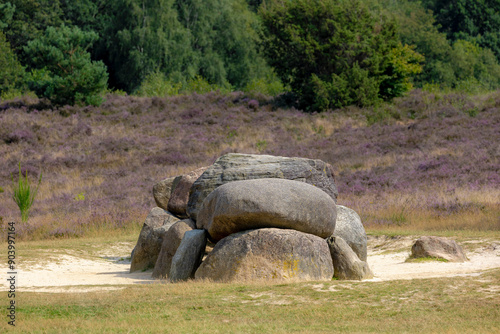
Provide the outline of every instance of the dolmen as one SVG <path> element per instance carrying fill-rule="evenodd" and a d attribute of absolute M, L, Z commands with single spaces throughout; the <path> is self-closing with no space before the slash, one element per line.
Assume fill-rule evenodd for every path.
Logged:
<path fill-rule="evenodd" d="M 338 194 L 332 166 L 320 160 L 260 155 L 230 153 L 222 156 L 211 166 L 200 168 L 187 174 L 162 180 L 153 187 L 153 196 L 158 207 L 152 209 L 144 224 L 132 254 L 130 272 L 153 269 L 152 276 L 158 279 L 167 279 L 172 282 L 184 281 L 189 279 L 231 282 L 266 280 L 297 281 L 343 279 L 361 280 L 374 277 L 366 262 L 367 250 L 367 238 L 360 218 L 353 210 L 336 204 Z"/>

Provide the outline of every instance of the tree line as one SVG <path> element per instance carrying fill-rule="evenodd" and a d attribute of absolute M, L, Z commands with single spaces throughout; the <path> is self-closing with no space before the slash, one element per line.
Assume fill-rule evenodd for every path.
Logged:
<path fill-rule="evenodd" d="M 4 99 L 31 91 L 56 105 L 71 104 L 100 104 L 105 92 L 112 90 L 147 96 L 161 96 L 192 92 L 245 90 L 274 96 L 288 91 L 291 101 L 304 110 L 323 110 L 353 104 L 363 106 L 400 96 L 413 87 L 435 86 L 439 88 L 491 90 L 500 87 L 500 0 L 400 0 L 148 0 L 4 0 L 0 5 L 0 95 Z"/>

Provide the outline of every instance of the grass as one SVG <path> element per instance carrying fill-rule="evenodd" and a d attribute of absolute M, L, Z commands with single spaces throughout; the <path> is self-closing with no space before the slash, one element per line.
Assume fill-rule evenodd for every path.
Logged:
<path fill-rule="evenodd" d="M 20 293 L 18 298 L 17 323 L 15 330 L 9 328 L 9 332 L 39 333 L 196 333 L 209 331 L 213 333 L 336 333 L 492 333 L 500 330 L 500 300 L 498 296 L 500 277 L 500 270 L 491 270 L 481 275 L 480 279 L 469 277 L 382 282 L 342 282 L 338 281 L 285 284 L 217 284 L 205 282 L 192 282 L 173 284 L 136 285 L 121 290 L 81 293 Z M 7 326 L 4 320 L 0 325 L 0 330 L 6 330 Z"/>
<path fill-rule="evenodd" d="M 407 280 L 384 282 L 352 282 L 333 280 L 329 282 L 226 284 L 194 281 L 174 284 L 159 283 L 127 286 L 108 286 L 116 289 L 82 293 L 64 293 L 20 292 L 16 295 L 17 311 L 17 325 L 15 329 L 7 326 L 6 321 L 0 322 L 0 332 L 39 333 L 193 333 L 209 331 L 213 333 L 399 333 L 411 332 L 428 333 L 492 333 L 500 330 L 500 284 L 500 269 L 487 271 L 479 276 Z M 131 250 L 139 233 L 138 225 L 134 231 L 110 230 L 108 234 L 97 234 L 87 237 L 29 241 L 21 241 L 16 244 L 19 263 L 28 267 L 65 254 L 91 259 L 102 256 L 105 250 L 124 244 Z M 500 232 L 477 233 L 469 232 L 454 239 L 462 243 L 472 241 L 499 240 Z M 381 231 L 368 229 L 368 234 L 374 235 Z M 435 234 L 446 234 L 447 230 L 439 232 Z M 0 248 L 5 248 L 7 244 L 1 243 Z"/>

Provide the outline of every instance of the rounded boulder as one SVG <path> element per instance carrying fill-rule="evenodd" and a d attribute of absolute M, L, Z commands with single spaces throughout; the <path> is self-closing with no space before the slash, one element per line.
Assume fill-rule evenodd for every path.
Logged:
<path fill-rule="evenodd" d="M 212 241 L 216 242 L 231 234 L 246 230 L 261 228 L 278 228 L 291 229 L 325 238 L 330 237 L 334 233 L 337 213 L 334 200 L 321 189 L 303 182 L 273 178 L 271 179 L 259 179 L 230 182 L 215 189 L 204 201 L 198 215 L 197 228 L 203 228 L 207 230 Z"/>
<path fill-rule="evenodd" d="M 215 247 L 195 273 L 195 279 L 205 279 L 221 282 L 263 280 L 305 281 L 310 280 L 331 280 L 333 276 L 333 264 L 328 245 L 324 239 L 313 235 L 292 230 L 270 228 L 239 232 L 221 240 Z"/>

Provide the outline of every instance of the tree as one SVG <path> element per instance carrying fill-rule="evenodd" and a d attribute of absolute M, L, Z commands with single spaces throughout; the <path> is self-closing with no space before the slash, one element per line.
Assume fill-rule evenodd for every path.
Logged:
<path fill-rule="evenodd" d="M 283 81 L 290 84 L 292 89 L 297 95 L 300 107 L 309 110 L 321 110 L 353 104 L 364 106 L 373 104 L 382 99 L 388 99 L 403 94 L 409 87 L 409 77 L 419 71 L 422 58 L 410 48 L 400 44 L 394 22 L 372 16 L 369 10 L 358 1 L 314 0 L 315 1 L 298 0 L 294 1 L 277 1 L 262 4 L 260 12 L 266 31 L 264 42 L 267 58 Z"/>
<path fill-rule="evenodd" d="M 495 54 L 500 62 L 500 0 L 423 0 L 425 7 L 433 11 L 436 18 L 436 22 L 439 26 L 441 31 L 447 34 L 448 38 L 453 41 L 460 40 L 465 40 L 475 43 L 479 46 L 491 49 Z"/>
<path fill-rule="evenodd" d="M 9 2 L 14 9 L 14 11 L 8 27 L 3 30 L 12 48 L 17 55 L 18 59 L 24 64 L 28 61 L 27 57 L 24 52 L 24 47 L 31 41 L 43 35 L 47 27 L 52 26 L 59 26 L 63 23 L 61 10 L 59 0 L 9 0 Z"/>
<path fill-rule="evenodd" d="M 415 77 L 414 81 L 416 85 L 421 87 L 428 83 L 436 84 L 442 87 L 455 88 L 462 86 L 464 82 L 473 84 L 482 89 L 496 89 L 499 84 L 498 70 L 499 66 L 489 49 L 481 48 L 475 40 L 448 40 L 446 34 L 438 30 L 438 25 L 431 11 L 425 8 L 421 2 L 408 0 L 395 2 L 391 0 L 369 0 L 370 9 L 377 15 L 391 15 L 399 25 L 399 35 L 402 43 L 415 46 L 416 51 L 425 56 L 425 63 L 422 72 Z"/>
<path fill-rule="evenodd" d="M 270 70 L 266 65 L 265 61 L 260 55 L 257 48 L 259 24 L 256 14 L 250 11 L 247 2 L 243 0 L 177 0 L 176 4 L 180 21 L 190 34 L 190 40 L 193 53 L 191 58 L 194 65 L 196 73 L 207 79 L 211 83 L 221 86 L 231 85 L 237 88 L 242 88 L 254 78 L 265 76 Z"/>
<path fill-rule="evenodd" d="M 24 69 L 19 62 L 15 54 L 10 47 L 10 45 L 2 31 L 0 31 L 0 97 L 3 97 L 9 94 L 9 93 L 21 90 L 24 83 Z"/>
<path fill-rule="evenodd" d="M 163 73 L 167 76 L 182 77 L 183 73 L 191 71 L 191 65 L 189 60 L 190 48 L 188 31 L 179 22 L 175 8 L 173 8 L 174 0 L 114 0 L 110 4 L 106 14 L 109 21 L 103 31 L 105 51 L 102 55 L 112 74 L 112 83 L 117 87 L 132 93 L 146 79 L 149 74 L 159 72 Z"/>
<path fill-rule="evenodd" d="M 11 23 L 13 15 L 15 10 L 15 6 L 14 6 L 9 2 L 1 4 L 0 5 L 0 29 L 5 29 Z"/>
<path fill-rule="evenodd" d="M 79 103 L 92 104 L 99 104 L 102 100 L 101 96 L 107 87 L 107 76 L 106 68 L 102 62 L 91 61 L 90 54 L 86 51 L 98 38 L 97 34 L 92 32 L 85 32 L 76 27 L 70 27 L 63 25 L 59 28 L 51 27 L 47 28 L 44 35 L 28 43 L 24 50 L 29 57 L 29 67 L 32 71 L 28 81 L 30 88 L 39 96 L 47 97 L 52 103 L 59 105 Z"/>

